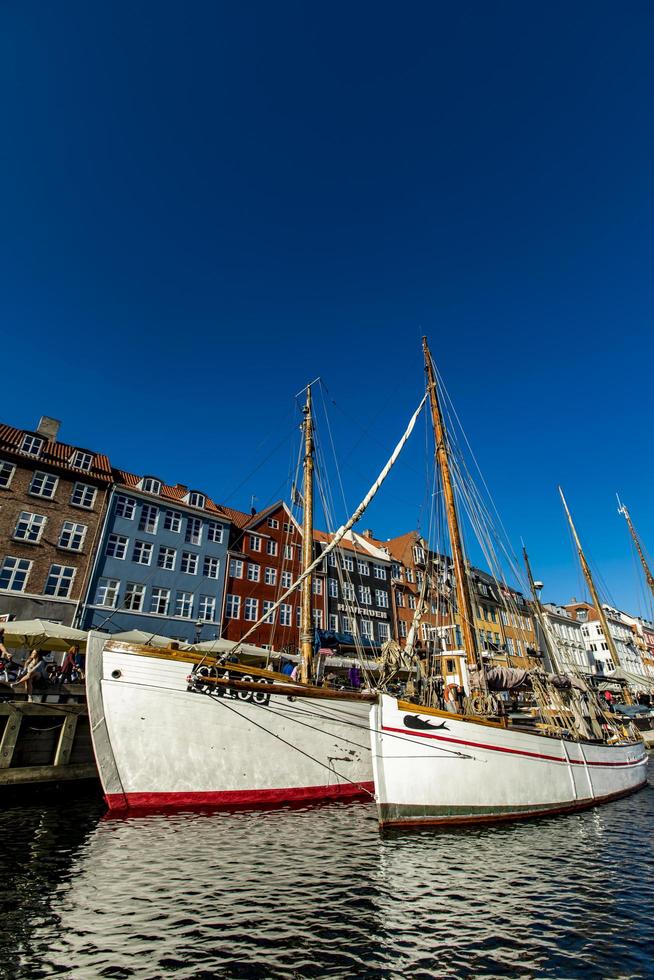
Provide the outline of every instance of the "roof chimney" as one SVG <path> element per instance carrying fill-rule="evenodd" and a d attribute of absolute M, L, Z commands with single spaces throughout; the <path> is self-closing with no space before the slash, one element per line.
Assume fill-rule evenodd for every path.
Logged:
<path fill-rule="evenodd" d="M 363 536 L 368 539 L 373 539 L 374 535 L 372 529 L 365 529 L 363 532 Z"/>
<path fill-rule="evenodd" d="M 46 416 L 42 416 L 36 431 L 38 434 L 48 441 L 56 441 L 61 423 L 59 420 Z"/>

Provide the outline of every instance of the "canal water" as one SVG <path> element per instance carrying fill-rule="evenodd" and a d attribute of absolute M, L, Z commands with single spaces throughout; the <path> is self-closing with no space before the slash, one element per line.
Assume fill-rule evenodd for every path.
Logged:
<path fill-rule="evenodd" d="M 362 804 L 224 814 L 203 813 L 108 819 L 97 797 L 30 803 L 4 810 L 0 817 L 1 890 L 0 961 L 3 978 L 187 978 L 368 977 L 372 978 L 495 977 L 654 977 L 654 785 L 632 797 L 579 815 L 495 827 L 379 836 L 374 806 Z"/>

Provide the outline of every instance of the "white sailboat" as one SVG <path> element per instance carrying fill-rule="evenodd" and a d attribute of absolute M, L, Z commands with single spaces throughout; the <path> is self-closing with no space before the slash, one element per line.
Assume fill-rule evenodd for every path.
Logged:
<path fill-rule="evenodd" d="M 242 639 L 243 643 L 299 586 L 303 589 L 301 631 L 302 683 L 292 683 L 286 675 L 236 664 L 217 665 L 197 652 L 156 649 L 112 640 L 98 633 L 90 634 L 87 656 L 87 696 L 94 749 L 107 804 L 113 810 L 268 805 L 372 796 L 373 782 L 367 715 L 375 694 L 330 690 L 313 684 L 311 598 L 313 572 L 362 516 L 407 442 L 426 399 L 422 399 L 405 432 L 366 497 L 317 558 L 312 561 L 312 491 L 313 451 L 311 391 L 308 387 L 304 423 L 304 572 Z"/>
<path fill-rule="evenodd" d="M 485 668 L 478 647 L 451 470 L 450 448 L 441 410 L 435 372 L 427 344 L 423 341 L 433 424 L 455 575 L 458 608 L 465 655 L 466 714 L 453 713 L 384 695 L 371 707 L 370 722 L 375 790 L 381 826 L 423 826 L 495 821 L 569 812 L 611 800 L 634 791 L 645 784 L 647 760 L 642 740 L 633 732 L 620 729 L 607 717 L 597 726 L 598 711 L 587 693 L 588 718 L 579 715 L 580 700 L 565 704 L 546 680 L 533 676 L 534 692 L 540 704 L 540 728 L 529 730 L 511 725 L 508 718 L 494 711 L 489 688 L 490 672 Z M 583 570 L 591 577 L 577 538 Z M 594 599 L 601 605 L 589 577 Z"/>

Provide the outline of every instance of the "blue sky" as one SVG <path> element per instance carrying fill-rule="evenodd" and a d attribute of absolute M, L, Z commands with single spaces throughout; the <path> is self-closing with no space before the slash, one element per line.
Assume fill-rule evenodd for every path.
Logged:
<path fill-rule="evenodd" d="M 556 487 L 563 483 L 583 538 L 615 601 L 646 613 L 623 522 L 616 514 L 614 492 L 620 490 L 646 543 L 654 541 L 651 487 L 652 254 L 654 145 L 651 108 L 654 74 L 651 46 L 654 11 L 650 4 L 374 4 L 74 3 L 55 5 L 27 1 L 0 9 L 0 82 L 5 96 L 1 142 L 0 320 L 3 330 L 2 419 L 29 428 L 42 413 L 63 419 L 62 439 L 106 451 L 117 465 L 194 485 L 235 506 L 264 505 L 286 485 L 296 390 L 318 374 L 323 378 L 348 504 L 358 502 L 417 403 L 423 380 L 419 337 L 426 333 L 513 542 L 524 536 L 546 597 L 565 601 L 581 592 Z M 367 521 L 380 538 L 415 527 L 421 518 L 424 429 Z"/>

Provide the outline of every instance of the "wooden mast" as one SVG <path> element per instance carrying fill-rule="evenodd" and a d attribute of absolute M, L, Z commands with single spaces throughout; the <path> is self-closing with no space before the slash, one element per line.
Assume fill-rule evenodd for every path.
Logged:
<path fill-rule="evenodd" d="M 536 615 L 538 620 L 552 666 L 555 672 L 560 673 L 561 671 L 558 659 L 545 617 L 545 613 L 536 588 L 526 548 L 523 543 L 523 556 L 531 592 L 532 593 Z"/>
<path fill-rule="evenodd" d="M 313 558 L 313 472 L 314 468 L 313 451 L 313 430 L 311 385 L 308 385 L 303 423 L 304 439 L 303 483 L 303 523 L 302 566 L 303 572 L 311 565 Z M 301 681 L 309 684 L 312 679 L 312 666 L 314 633 L 312 615 L 312 593 L 313 575 L 309 575 L 302 583 L 301 600 L 300 647 L 301 657 Z"/>
<path fill-rule="evenodd" d="M 606 643 L 615 665 L 622 667 L 621 662 L 614 639 L 611 633 L 606 615 L 598 594 L 590 569 L 587 562 L 574 524 L 561 487 L 558 488 L 570 526 L 578 553 L 583 573 L 589 588 L 600 622 Z M 628 704 L 634 703 L 627 686 L 624 690 L 625 699 Z"/>
<path fill-rule="evenodd" d="M 618 496 L 618 512 L 622 514 L 625 518 L 632 538 L 638 553 L 645 575 L 648 585 L 654 596 L 654 578 L 650 570 L 627 509 L 621 502 Z"/>
<path fill-rule="evenodd" d="M 436 445 L 436 457 L 441 472 L 449 535 L 452 550 L 458 607 L 461 621 L 462 634 L 467 663 L 478 670 L 478 678 L 482 678 L 481 664 L 475 636 L 473 607 L 469 587 L 450 469 L 447 439 L 438 396 L 436 380 L 431 356 L 426 337 L 422 337 L 423 348 L 431 413 Z"/>

